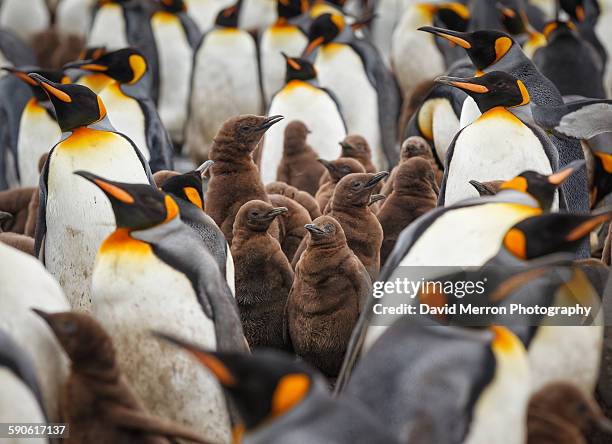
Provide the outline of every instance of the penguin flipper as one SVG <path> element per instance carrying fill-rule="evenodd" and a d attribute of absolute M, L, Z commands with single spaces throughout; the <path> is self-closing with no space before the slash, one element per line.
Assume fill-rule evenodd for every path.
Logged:
<path fill-rule="evenodd" d="M 336 95 L 330 89 L 323 87 L 318 87 L 327 94 L 332 100 L 336 106 L 337 109 L 342 121 L 345 133 L 349 134 L 348 133 L 348 129 L 343 113 L 342 107 L 340 102 Z"/>
<path fill-rule="evenodd" d="M 153 102 L 151 99 L 140 99 L 138 102 L 145 116 L 146 122 L 146 132 L 147 144 L 150 154 L 150 159 L 148 163 L 152 172 L 154 173 L 161 170 L 173 170 L 173 158 L 174 150 L 171 139 L 161 120 Z"/>
<path fill-rule="evenodd" d="M 49 154 L 41 172 L 39 182 L 39 204 L 35 232 L 35 245 L 34 250 L 35 256 L 39 258 L 44 264 L 44 254 L 41 255 L 44 244 L 44 240 L 46 235 L 46 204 L 48 193 L 47 185 L 49 170 L 49 165 L 55 149 L 55 145 L 49 153 Z"/>
<path fill-rule="evenodd" d="M 111 131 L 122 137 L 128 141 L 134 150 L 144 169 L 150 185 L 156 188 L 157 186 L 152 174 L 149 164 L 140 151 L 136 146 L 133 141 L 123 134 L 116 131 Z"/>
<path fill-rule="evenodd" d="M 16 35 L 6 29 L 2 29 L 0 32 L 0 50 L 5 57 L 15 66 L 33 65 L 37 65 L 36 57 L 31 48 L 27 43 L 23 41 Z"/>
<path fill-rule="evenodd" d="M 179 13 L 178 16 L 187 37 L 188 42 L 192 49 L 195 49 L 198 45 L 202 37 L 202 33 L 193 19 L 186 13 Z"/>
<path fill-rule="evenodd" d="M 537 124 L 548 130 L 552 130 L 567 137 L 575 139 L 584 140 L 589 139 L 603 133 L 612 131 L 612 100 L 585 99 L 576 101 L 561 105 L 551 106 L 532 106 L 532 110 L 534 118 Z"/>
<path fill-rule="evenodd" d="M 551 169 L 554 172 L 558 170 L 560 166 L 559 163 L 559 156 L 558 149 L 547 136 L 541 128 L 528 124 L 528 126 L 536 136 L 540 142 L 550 163 Z M 559 189 L 559 209 L 568 209 L 568 205 L 564 189 L 564 184 Z"/>
<path fill-rule="evenodd" d="M 463 130 L 463 129 L 457 133 L 453 139 L 446 152 L 446 158 L 444 161 L 444 167 L 443 178 L 439 188 L 439 192 L 437 206 L 439 207 L 443 207 L 445 203 L 445 199 L 446 185 L 448 180 L 448 176 L 456 142 Z"/>
<path fill-rule="evenodd" d="M 184 439 L 193 442 L 208 444 L 208 442 L 194 432 L 180 424 L 160 417 L 153 416 L 145 412 L 134 410 L 124 406 L 107 402 L 102 402 L 102 409 L 104 412 L 104 417 L 118 427 L 141 431 L 144 433 Z"/>

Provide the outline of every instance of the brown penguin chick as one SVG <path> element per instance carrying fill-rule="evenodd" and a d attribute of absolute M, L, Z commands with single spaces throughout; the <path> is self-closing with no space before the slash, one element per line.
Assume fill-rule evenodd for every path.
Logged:
<path fill-rule="evenodd" d="M 443 172 L 439 167 L 436 161 L 430 144 L 423 138 L 419 136 L 411 136 L 402 143 L 400 151 L 400 157 L 398 165 L 392 170 L 388 179 L 385 183 L 381 191 L 381 194 L 390 195 L 393 189 L 394 178 L 398 166 L 409 159 L 416 157 L 421 157 L 429 161 L 436 178 L 437 185 L 440 185 L 443 177 Z"/>
<path fill-rule="evenodd" d="M 283 155 L 277 170 L 276 181 L 282 181 L 314 196 L 318 188 L 320 178 L 326 171 L 325 167 L 318 161 L 318 155 L 306 142 L 309 131 L 302 121 L 295 120 L 288 123 L 284 132 L 284 140 Z"/>
<path fill-rule="evenodd" d="M 559 382 L 548 384 L 531 396 L 528 406 L 527 419 L 527 444 L 586 444 L 585 434 L 595 428 L 607 434 L 612 434 L 612 421 L 605 417 L 597 403 L 576 387 L 568 383 Z"/>
<path fill-rule="evenodd" d="M 400 164 L 396 169 L 393 191 L 384 201 L 377 215 L 383 230 L 384 236 L 382 244 L 380 261 L 382 266 L 391 252 L 401 232 L 413 221 L 422 215 L 435 208 L 437 204 L 437 184 L 429 162 L 422 157 L 414 157 Z"/>
<path fill-rule="evenodd" d="M 283 336 L 283 325 L 284 309 L 289 291 L 293 282 L 293 271 L 278 241 L 268 231 L 276 217 L 287 212 L 286 207 L 273 207 L 270 203 L 259 200 L 246 202 L 239 210 L 234 223 L 234 240 L 231 246 L 231 253 L 234 261 L 235 273 L 235 292 L 245 336 L 251 347 L 265 347 L 286 348 Z"/>
<path fill-rule="evenodd" d="M 355 159 L 349 158 L 341 157 L 333 161 L 329 161 L 321 159 L 319 160 L 329 172 L 328 180 L 321 183 L 317 192 L 315 198 L 322 212 L 325 213 L 325 209 L 332 196 L 337 183 L 345 176 L 352 173 L 365 173 L 365 169 L 361 163 Z"/>
<path fill-rule="evenodd" d="M 309 212 L 311 220 L 313 220 L 322 215 L 321 210 L 317 202 L 313 196 L 309 194 L 283 182 L 278 181 L 276 182 L 271 182 L 265 186 L 266 192 L 269 194 L 278 194 L 286 196 L 294 200 L 302 206 Z"/>
<path fill-rule="evenodd" d="M 305 227 L 310 233 L 306 238 L 307 247 L 296 266 L 295 279 L 287 300 L 286 317 L 287 326 L 286 332 L 289 336 L 294 351 L 306 361 L 317 367 L 328 376 L 336 377 L 340 369 L 349 339 L 363 307 L 371 291 L 371 279 L 364 266 L 347 244 L 347 239 L 340 223 L 330 216 L 321 216 Z"/>
<path fill-rule="evenodd" d="M 195 442 L 206 443 L 203 439 L 182 425 L 151 415 L 145 411 L 141 403 L 122 374 L 116 360 L 116 353 L 110 337 L 94 318 L 84 313 L 66 312 L 52 314 L 33 309 L 49 326 L 71 361 L 71 372 L 64 386 L 60 401 L 63 420 L 70 425 L 70 433 L 65 444 L 169 444 L 172 438 L 180 438 Z"/>
<path fill-rule="evenodd" d="M 341 150 L 341 157 L 353 158 L 359 161 L 364 167 L 366 172 L 373 173 L 377 171 L 371 160 L 371 150 L 366 139 L 360 135 L 355 134 L 351 134 L 346 136 L 344 140 L 340 142 Z"/>
<path fill-rule="evenodd" d="M 13 219 L 13 215 L 7 212 L 0 211 L 0 242 L 10 246 L 23 252 L 34 256 L 34 238 L 21 234 L 13 232 L 3 232 L 2 227 L 8 224 Z"/>
<path fill-rule="evenodd" d="M 469 182 L 478 192 L 480 196 L 491 196 L 496 194 L 500 190 L 501 186 L 505 181 L 499 180 L 481 182 L 474 180 L 470 180 Z"/>
<path fill-rule="evenodd" d="M 23 187 L 0 191 L 0 211 L 6 212 L 11 214 L 13 217 L 0 223 L 0 227 L 3 231 L 23 234 L 25 231 L 26 224 L 28 217 L 28 207 L 33 194 L 39 188 L 31 187 Z"/>
<path fill-rule="evenodd" d="M 214 139 L 209 158 L 215 162 L 209 169 L 210 177 L 208 184 L 205 211 L 221 229 L 231 246 L 232 234 L 235 216 L 242 205 L 251 200 L 269 201 L 257 167 L 252 158 L 252 153 L 267 129 L 281 120 L 282 116 L 267 117 L 251 115 L 241 115 L 229 119 L 224 123 Z M 270 233 L 278 240 L 278 224 L 274 222 L 270 228 Z"/>
<path fill-rule="evenodd" d="M 153 174 L 153 178 L 157 187 L 161 187 L 162 184 L 168 179 L 172 177 L 180 175 L 181 174 L 177 172 L 172 170 L 160 170 Z"/>
<path fill-rule="evenodd" d="M 295 253 L 303 239 L 307 235 L 307 230 L 303 227 L 307 224 L 313 222 L 307 210 L 298 203 L 289 197 L 277 194 L 269 194 L 271 204 L 275 207 L 284 207 L 288 209 L 287 213 L 280 215 L 277 219 L 279 226 L 279 233 L 281 248 L 290 262 L 294 257 Z"/>

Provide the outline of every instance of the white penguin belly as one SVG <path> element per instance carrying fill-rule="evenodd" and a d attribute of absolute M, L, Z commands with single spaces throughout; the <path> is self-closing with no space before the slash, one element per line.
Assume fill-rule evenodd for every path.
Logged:
<path fill-rule="evenodd" d="M 444 59 L 437 47 L 433 36 L 417 30 L 421 26 L 433 25 L 430 17 L 423 11 L 420 5 L 413 5 L 404 12 L 392 35 L 390 55 L 391 59 L 391 64 L 404 98 L 410 98 L 416 86 L 422 82 L 443 73 L 445 69 Z"/>
<path fill-rule="evenodd" d="M 27 385 L 16 376 L 12 371 L 5 367 L 0 367 L 0 410 L 0 423 L 43 423 L 47 422 L 41 409 L 35 397 Z M 40 437 L 38 438 L 8 438 L 0 440 L 2 443 L 11 444 L 48 444 L 49 441 L 45 438 Z"/>
<path fill-rule="evenodd" d="M 38 186 L 39 180 L 39 173 L 38 166 L 40 157 L 51 150 L 60 139 L 61 135 L 61 131 L 56 121 L 50 116 L 46 110 L 31 99 L 26 106 L 21 116 L 19 134 L 17 147 L 18 155 L 18 165 L 20 177 L 20 184 L 24 187 L 31 187 Z"/>
<path fill-rule="evenodd" d="M 231 251 L 228 244 L 226 244 L 226 272 L 225 274 L 228 285 L 233 296 L 235 297 L 235 266 L 233 258 Z"/>
<path fill-rule="evenodd" d="M 7 67 L 12 67 L 13 65 L 6 57 L 0 49 L 0 66 Z M 6 70 L 0 70 L 0 79 L 8 74 Z"/>
<path fill-rule="evenodd" d="M 151 24 L 159 59 L 160 86 L 159 91 L 158 108 L 161 120 L 168 131 L 173 141 L 181 143 L 184 137 L 184 127 L 186 120 L 192 67 L 193 53 L 180 19 L 175 15 L 164 12 L 158 12 L 152 17 Z"/>
<path fill-rule="evenodd" d="M 421 131 L 428 139 L 432 139 L 437 156 L 443 164 L 445 162 L 446 152 L 452 140 L 458 131 L 459 125 L 459 121 L 453 110 L 451 103 L 446 98 L 435 98 L 425 101 L 422 105 L 418 114 L 418 126 Z"/>
<path fill-rule="evenodd" d="M 243 31 L 231 29 L 212 30 L 206 37 L 195 57 L 194 76 L 193 80 L 187 138 L 188 152 L 203 158 L 207 156 L 213 138 L 227 118 L 242 114 L 259 114 L 262 110 L 262 99 L 260 91 L 255 42 L 249 34 Z"/>
<path fill-rule="evenodd" d="M 58 3 L 56 14 L 56 25 L 59 31 L 66 34 L 70 34 L 78 36 L 82 38 L 86 36 L 89 25 L 92 10 L 95 0 L 63 0 Z"/>
<path fill-rule="evenodd" d="M 376 168 L 381 170 L 387 167 L 387 161 L 382 149 L 379 121 L 378 96 L 377 91 L 368 78 L 363 64 L 357 53 L 349 45 L 330 43 L 320 48 L 316 59 L 315 66 L 321 86 L 328 88 L 335 94 L 341 105 L 341 111 L 345 119 L 349 133 L 362 135 L 368 142 L 372 151 L 372 161 Z"/>
<path fill-rule="evenodd" d="M 225 7 L 234 3 L 233 0 L 184 0 L 188 8 L 188 12 L 202 32 L 206 32 L 213 27 L 218 12 Z"/>
<path fill-rule="evenodd" d="M 118 246 L 107 250 L 105 242 L 97 258 L 92 279 L 93 302 L 92 312 L 113 338 L 122 370 L 147 408 L 152 414 L 182 422 L 211 442 L 229 442 L 230 432 L 229 418 L 224 396 L 216 379 L 202 368 L 190 355 L 151 336 L 152 329 L 170 333 L 199 344 L 208 349 L 216 349 L 215 325 L 203 312 L 190 282 L 185 275 L 173 269 L 155 256 L 148 244 L 137 242 L 135 247 Z"/>
<path fill-rule="evenodd" d="M 346 132 L 342 117 L 334 100 L 324 91 L 304 82 L 294 81 L 289 84 L 274 97 L 268 111 L 268 115 L 282 115 L 286 118 L 274 125 L 266 132 L 263 143 L 260 167 L 261 177 L 264 184 L 276 181 L 277 169 L 283 156 L 284 131 L 287 124 L 293 120 L 302 120 L 311 132 L 308 136 L 308 142 L 322 159 L 331 160 L 338 158 L 341 151 L 339 143 L 346 136 Z"/>
<path fill-rule="evenodd" d="M 277 17 L 276 6 L 276 1 L 272 0 L 244 0 L 242 4 L 239 19 L 239 24 L 240 28 L 250 31 L 258 31 L 267 27 L 274 23 Z"/>
<path fill-rule="evenodd" d="M 46 221 L 47 229 L 44 247 L 44 256 L 46 267 L 58 280 L 64 290 L 73 309 L 88 311 L 91 303 L 90 296 L 90 281 L 94 260 L 100 243 L 115 228 L 115 220 L 110 203 L 102 191 L 84 179 L 71 173 L 77 170 L 85 170 L 111 180 L 133 183 L 148 183 L 147 176 L 140 160 L 131 144 L 120 135 L 101 131 L 84 130 L 84 134 L 74 135 L 58 145 L 51 156 L 47 186 Z"/>
<path fill-rule="evenodd" d="M 301 32 L 297 26 L 285 25 L 274 25 L 266 30 L 262 36 L 260 43 L 260 55 L 264 96 L 266 103 L 270 103 L 273 95 L 285 85 L 286 63 L 281 51 L 289 56 L 294 57 L 299 56 L 308 43 L 306 36 Z"/>
<path fill-rule="evenodd" d="M 70 311 L 70 307 L 59 285 L 38 260 L 13 248 L 0 243 L 0 279 L 0 295 L 3 316 L 0 317 L 0 330 L 5 331 L 32 359 L 40 386 L 46 411 L 50 421 L 59 421 L 59 393 L 68 375 L 68 362 L 63 350 L 44 321 L 32 312 L 30 308 L 38 308 L 48 312 Z"/>
<path fill-rule="evenodd" d="M 150 161 L 150 152 L 147 144 L 145 116 L 137 100 L 127 96 L 121 91 L 117 83 L 112 83 L 100 93 L 100 97 L 105 105 L 110 122 L 117 131 L 127 136 L 136 146 L 147 161 Z"/>
<path fill-rule="evenodd" d="M 29 43 L 30 39 L 37 33 L 47 29 L 50 22 L 50 15 L 49 10 L 44 0 L 4 0 L 0 10 L 0 27 L 11 30 L 27 43 Z"/>
<path fill-rule="evenodd" d="M 87 39 L 87 47 L 105 46 L 108 51 L 120 49 L 129 46 L 127 39 L 127 32 L 123 9 L 119 4 L 113 3 L 109 3 L 100 7 L 95 16 Z"/>
<path fill-rule="evenodd" d="M 448 172 L 445 194 L 445 205 L 449 205 L 470 197 L 479 197 L 478 192 L 469 184 L 470 180 L 484 181 L 497 180 L 508 180 L 527 170 L 533 170 L 543 174 L 552 174 L 552 169 L 549 160 L 537 136 L 529 128 L 507 111 L 500 109 L 492 109 L 461 132 L 456 140 L 452 158 L 447 166 Z"/>
<path fill-rule="evenodd" d="M 595 29 L 597 37 L 605 48 L 608 54 L 612 54 L 612 2 L 608 1 L 600 2 L 603 7 L 603 12 L 599 15 Z M 612 67 L 610 63 L 607 63 L 605 68 L 604 79 L 604 84 L 608 98 L 612 98 Z"/>
<path fill-rule="evenodd" d="M 380 52 L 387 66 L 391 67 L 390 58 L 391 44 L 393 31 L 398 19 L 399 4 L 397 0 L 381 0 L 376 3 L 375 8 L 376 19 L 372 23 L 371 27 L 372 31 L 372 40 Z"/>
<path fill-rule="evenodd" d="M 468 96 L 464 101 L 462 107 L 459 126 L 459 131 L 477 120 L 482 114 L 479 109 L 476 103 L 472 98 Z"/>

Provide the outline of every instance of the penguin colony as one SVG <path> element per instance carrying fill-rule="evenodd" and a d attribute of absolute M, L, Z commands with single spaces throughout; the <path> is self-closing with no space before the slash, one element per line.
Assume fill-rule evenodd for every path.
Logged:
<path fill-rule="evenodd" d="M 612 442 L 612 153 L 612 3 L 608 0 L 503 0 L 415 1 L 374 0 L 0 0 L 0 423 L 66 423 L 68 444 L 210 443 L 349 444 L 575 444 Z M 58 436 L 2 436 L 0 443 L 53 443 Z"/>

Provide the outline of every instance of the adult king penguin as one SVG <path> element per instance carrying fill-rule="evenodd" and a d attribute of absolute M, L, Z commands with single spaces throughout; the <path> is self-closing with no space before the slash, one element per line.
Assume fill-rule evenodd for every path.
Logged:
<path fill-rule="evenodd" d="M 542 75 L 523 52 L 518 44 L 505 33 L 496 31 L 479 31 L 463 33 L 432 27 L 424 27 L 420 30 L 432 33 L 451 41 L 464 48 L 477 70 L 487 72 L 499 70 L 509 73 L 523 82 L 529 92 L 531 100 L 536 106 L 547 105 L 563 105 L 563 100 L 558 90 L 551 81 Z M 576 212 L 585 212 L 589 210 L 588 199 L 588 184 L 586 173 L 581 171 L 566 182 L 562 188 L 567 204 L 567 209 Z M 552 135 L 551 140 L 557 148 L 559 156 L 559 165 L 564 166 L 575 160 L 579 160 L 584 158 L 581 146 L 578 142 Z M 480 113 L 473 99 L 468 97 L 464 102 L 461 115 L 460 128 L 464 127 L 478 117 Z"/>
<path fill-rule="evenodd" d="M 292 23 L 293 19 L 305 13 L 307 9 L 307 2 L 303 0 L 277 0 L 277 10 L 278 18 L 276 22 L 265 30 L 261 37 L 259 46 L 263 93 L 265 102 L 269 104 L 274 94 L 283 87 L 285 78 L 285 60 L 282 56 L 283 53 L 293 56 L 299 55 L 308 42 L 307 37 L 297 25 Z"/>
<path fill-rule="evenodd" d="M 19 126 L 19 135 L 17 143 L 17 162 L 20 185 L 24 187 L 29 187 L 37 185 L 39 180 L 38 162 L 41 156 L 46 153 L 60 140 L 61 132 L 54 115 L 53 109 L 46 94 L 36 81 L 28 76 L 29 73 L 37 73 L 54 82 L 61 83 L 70 83 L 69 78 L 64 75 L 62 71 L 18 68 L 3 68 L 27 84 L 32 89 L 32 95 L 21 115 Z"/>
<path fill-rule="evenodd" d="M 115 179 L 143 183 L 154 183 L 148 164 L 132 141 L 125 136 L 115 131 L 108 121 L 103 101 L 88 88 L 80 85 L 64 85 L 52 82 L 37 74 L 30 74 L 44 89 L 54 107 L 58 123 L 63 133 L 61 141 L 53 147 L 42 171 L 40 183 L 40 200 L 36 227 L 35 246 L 36 253 L 44 262 L 48 270 L 58 279 L 74 309 L 86 310 L 90 304 L 90 278 L 97 249 L 102 240 L 112 231 L 113 216 L 110 206 L 104 199 L 101 191 L 83 186 L 83 182 L 71 174 L 75 169 L 85 168 Z"/>
<path fill-rule="evenodd" d="M 262 143 L 260 160 L 259 164 L 262 180 L 266 184 L 276 181 L 277 171 L 283 156 L 284 133 L 287 124 L 294 120 L 301 120 L 310 131 L 308 138 L 309 143 L 320 157 L 326 160 L 336 159 L 340 153 L 339 141 L 343 140 L 346 135 L 346 127 L 339 105 L 332 92 L 319 86 L 317 78 L 317 72 L 311 63 L 304 59 L 290 57 L 285 54 L 286 68 L 286 75 L 285 86 L 275 94 L 270 104 L 268 115 L 283 115 L 285 119 L 270 129 L 266 134 Z"/>
<path fill-rule="evenodd" d="M 118 49 L 129 46 L 128 33 L 128 25 L 127 12 L 124 4 L 129 2 L 129 0 L 112 0 L 108 1 L 100 1 L 94 10 L 89 31 L 87 38 L 87 46 L 105 46 L 111 50 Z"/>
<path fill-rule="evenodd" d="M 477 192 L 468 181 L 472 180 L 483 181 L 500 179 L 507 180 L 525 170 L 533 170 L 542 174 L 549 174 L 557 170 L 558 160 L 557 150 L 543 130 L 533 123 L 529 93 L 523 82 L 504 72 L 495 71 L 479 77 L 469 78 L 440 77 L 435 81 L 464 90 L 475 100 L 482 114 L 476 121 L 462 129 L 455 137 L 446 153 L 446 166 L 439 196 L 438 205 L 450 205 L 465 198 L 478 196 Z"/>
<path fill-rule="evenodd" d="M 196 365 L 170 348 L 162 346 L 149 335 L 150 330 L 163 328 L 186 337 L 206 343 L 212 349 L 227 351 L 243 351 L 245 343 L 235 302 L 214 260 L 195 232 L 181 221 L 178 206 L 173 198 L 148 185 L 114 182 L 84 171 L 77 171 L 78 175 L 90 181 L 104 192 L 113 208 L 117 229 L 106 238 L 100 247 L 92 276 L 93 314 L 111 335 L 117 350 L 118 362 L 139 397 L 153 414 L 187 424 L 212 442 L 227 442 L 229 435 L 229 418 L 224 396 L 213 378 L 198 370 Z"/>
<path fill-rule="evenodd" d="M 98 93 L 105 106 L 109 120 L 116 130 L 131 139 L 148 162 L 153 172 L 172 168 L 173 147 L 169 136 L 161 120 L 154 103 L 149 94 L 148 84 L 151 80 L 151 76 L 147 74 L 149 68 L 145 58 L 141 52 L 132 48 L 126 48 L 107 53 L 93 60 L 86 60 L 65 65 L 66 69 L 74 68 L 95 73 L 101 73 L 114 80 Z"/>
<path fill-rule="evenodd" d="M 308 35 L 309 43 L 304 52 L 303 57 L 313 60 L 321 85 L 328 88 L 337 96 L 350 133 L 360 134 L 365 137 L 372 149 L 372 160 L 377 169 L 381 170 L 397 162 L 399 150 L 397 146 L 397 123 L 400 106 L 400 94 L 395 80 L 384 64 L 380 55 L 372 44 L 355 36 L 354 32 L 346 22 L 344 16 L 337 14 L 324 13 L 316 18 L 311 24 Z"/>
<path fill-rule="evenodd" d="M 260 114 L 262 107 L 262 102 L 257 54 L 255 40 L 248 32 L 238 29 L 238 21 L 241 1 L 234 5 L 224 9 L 218 14 L 214 28 L 205 34 L 195 51 L 189 117 L 186 136 L 187 153 L 198 163 L 206 160 L 217 131 L 228 118 L 242 114 Z"/>
<path fill-rule="evenodd" d="M 11 30 L 19 36 L 19 37 L 28 43 L 36 33 L 46 30 L 49 26 L 51 18 L 48 6 L 44 0 L 31 0 L 27 1 L 19 0 L 4 0 L 0 8 L 0 27 Z"/>
<path fill-rule="evenodd" d="M 161 0 L 160 9 L 152 14 L 150 21 L 158 57 L 159 80 L 158 91 L 158 108 L 161 119 L 174 142 L 179 144 L 183 142 L 185 123 L 187 119 L 187 115 L 193 64 L 193 50 L 201 39 L 201 34 L 196 25 L 187 12 L 187 7 L 183 0 Z"/>

